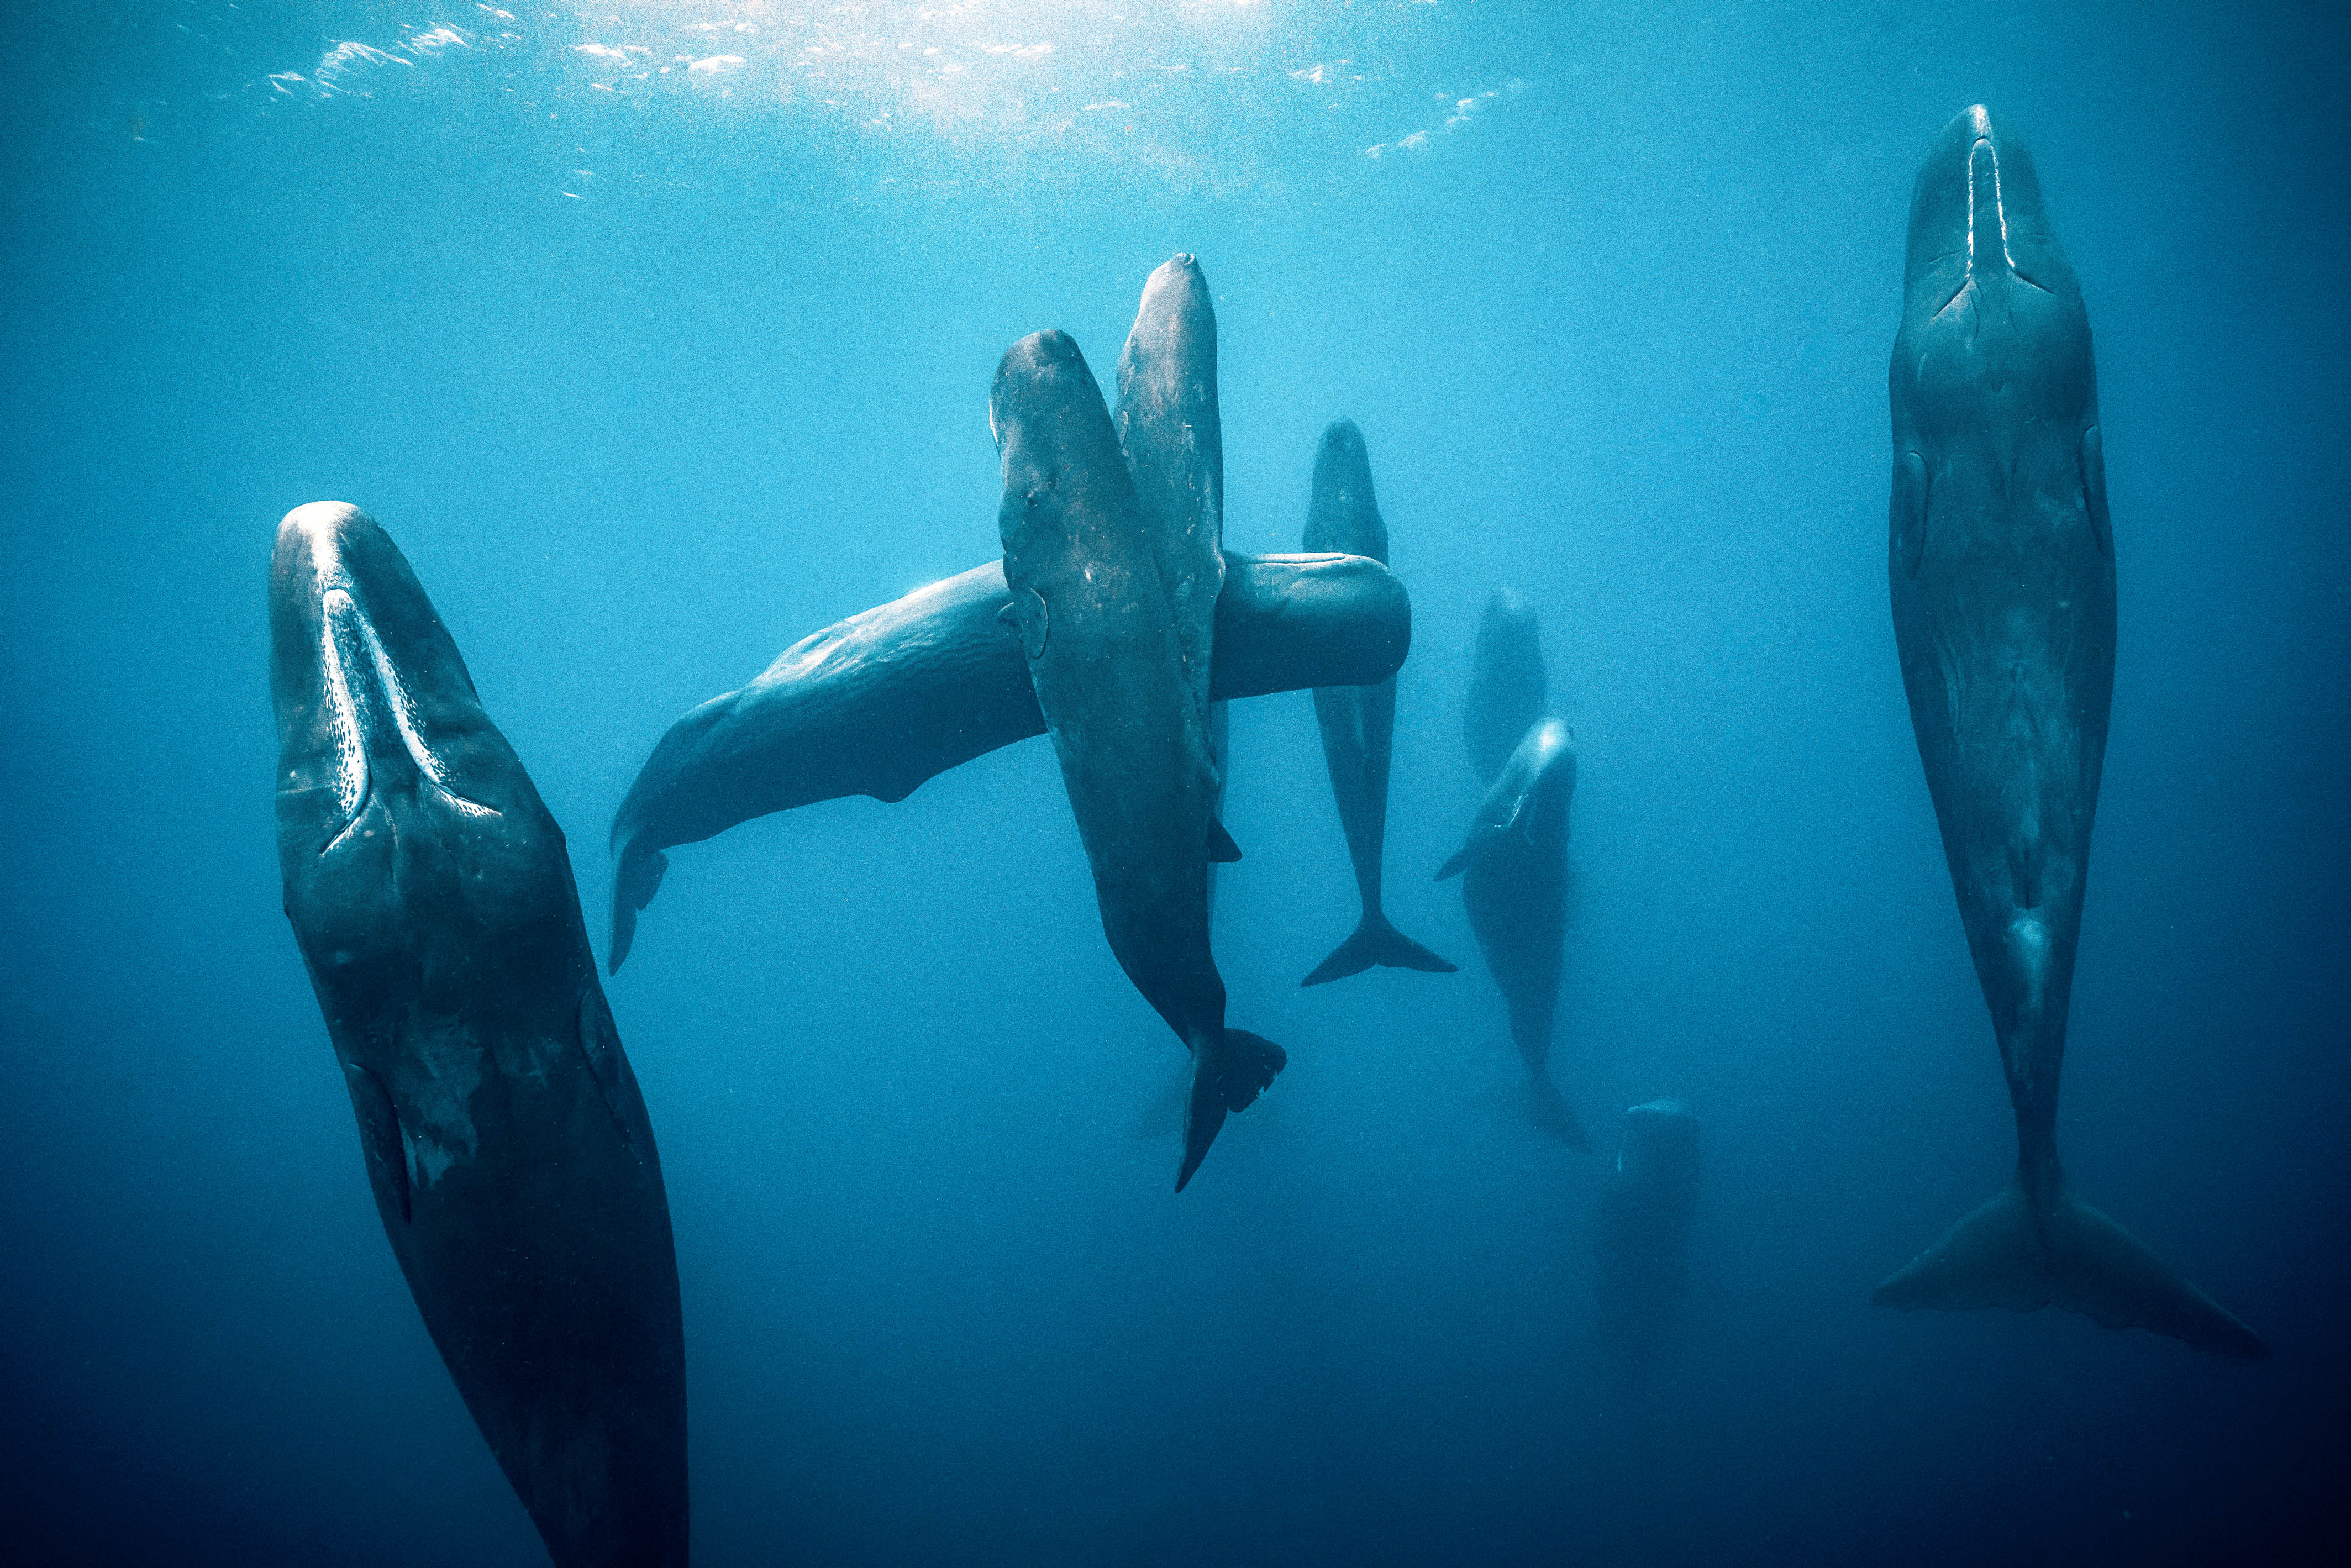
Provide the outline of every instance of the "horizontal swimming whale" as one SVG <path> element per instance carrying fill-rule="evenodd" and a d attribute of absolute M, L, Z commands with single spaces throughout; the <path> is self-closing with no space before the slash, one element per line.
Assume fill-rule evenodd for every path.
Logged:
<path fill-rule="evenodd" d="M 610 967 L 616 972 L 632 946 L 637 915 L 657 891 L 667 866 L 665 849 L 706 839 L 753 818 L 835 798 L 862 794 L 894 803 L 939 773 L 1046 730 L 1016 632 L 1001 619 L 1012 601 L 999 560 L 957 575 L 837 623 L 795 643 L 748 685 L 702 703 L 671 727 L 641 770 L 616 815 L 611 837 L 615 872 Z M 1391 677 L 1409 650 L 1412 613 L 1403 585 L 1375 560 L 1344 555 L 1227 555 L 1223 591 L 1216 601 L 1211 695 L 1221 702 L 1303 688 L 1375 683 Z"/>
<path fill-rule="evenodd" d="M 1359 893 L 1361 914 L 1356 929 L 1300 983 L 1311 988 L 1381 966 L 1438 973 L 1455 973 L 1457 967 L 1395 929 L 1382 908 L 1384 828 L 1392 757 L 1396 689 L 1394 676 L 1378 683 L 1315 688 L 1313 701 L 1325 761 Z M 1365 444 L 1354 422 L 1342 418 L 1326 427 L 1319 445 L 1302 548 L 1309 550 L 1337 550 L 1387 562 L 1387 528 L 1376 505 Z"/>
<path fill-rule="evenodd" d="M 357 507 L 318 502 L 287 515 L 270 567 L 271 682 L 280 747 L 277 810 L 284 900 L 350 1096 L 381 1220 L 430 1333 L 479 1427 L 560 1568 L 682 1568 L 687 1560 L 685 1386 L 678 1281 L 662 1175 L 647 1113 L 595 974 L 561 831 L 480 703 L 458 650 L 397 547 Z"/>
<path fill-rule="evenodd" d="M 1876 1301 L 1898 1308 L 2065 1308 L 2111 1327 L 2142 1326 L 2215 1354 L 2260 1359 L 2269 1353 L 2259 1337 L 2069 1189 L 2056 1154 L 2054 1121 L 2090 842 L 2107 733 L 2116 647 L 2115 570 L 2090 329 L 2077 281 L 2049 225 L 2031 157 L 2013 134 L 1977 105 L 1947 126 L 1917 177 L 1910 210 L 1904 315 L 1889 369 L 1894 457 L 1888 557 L 1893 617 L 1910 713 L 1971 956 L 1990 1010 L 2016 1120 L 2019 1161 L 2012 1182 L 1877 1290 Z"/>

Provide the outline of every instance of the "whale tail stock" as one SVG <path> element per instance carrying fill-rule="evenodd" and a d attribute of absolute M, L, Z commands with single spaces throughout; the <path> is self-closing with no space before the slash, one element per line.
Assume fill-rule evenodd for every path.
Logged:
<path fill-rule="evenodd" d="M 1192 1044 L 1192 1079 L 1185 1112 L 1184 1151 L 1175 1190 L 1180 1193 L 1194 1175 L 1228 1113 L 1247 1109 L 1270 1083 L 1288 1061 L 1280 1045 L 1246 1030 L 1224 1028 L 1213 1048 L 1202 1040 Z"/>
<path fill-rule="evenodd" d="M 633 841 L 621 852 L 616 863 L 611 904 L 611 936 L 608 959 L 608 974 L 617 974 L 632 946 L 638 913 L 651 903 L 669 865 L 664 852 L 642 848 Z"/>
<path fill-rule="evenodd" d="M 2037 1216 L 2022 1183 L 2013 1179 L 2000 1193 L 1962 1218 L 1948 1234 L 1876 1289 L 1875 1302 L 1902 1310 L 2004 1308 L 2022 1312 L 2053 1304 L 2112 1328 L 2138 1327 L 2175 1338 L 2203 1353 L 2245 1360 L 2267 1360 L 2272 1351 L 2253 1331 L 2173 1271 L 2122 1227 L 2057 1184 L 2043 1213 Z"/>
<path fill-rule="evenodd" d="M 1376 966 L 1437 973 L 1456 973 L 1458 967 L 1403 935 L 1379 910 L 1366 910 L 1355 930 L 1301 982 L 1301 987 L 1311 987 L 1358 974 Z"/>
<path fill-rule="evenodd" d="M 1591 1142 L 1575 1113 L 1548 1073 L 1530 1075 L 1526 1082 L 1526 1104 L 1531 1119 L 1538 1128 L 1557 1137 L 1579 1152 L 1590 1152 Z"/>

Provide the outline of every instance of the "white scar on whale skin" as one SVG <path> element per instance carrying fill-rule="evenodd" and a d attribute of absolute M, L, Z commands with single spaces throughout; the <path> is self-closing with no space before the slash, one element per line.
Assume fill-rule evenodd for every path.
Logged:
<path fill-rule="evenodd" d="M 461 795 L 449 785 L 446 768 L 416 728 L 413 701 L 366 615 L 360 609 L 350 587 L 338 583 L 321 593 L 321 656 L 327 698 L 333 712 L 337 750 L 336 791 L 343 825 L 319 852 L 323 855 L 339 846 L 355 828 L 371 790 L 371 777 L 366 753 L 360 694 L 351 687 L 345 641 L 355 636 L 374 673 L 393 725 L 419 772 L 451 808 L 468 817 L 497 817 L 495 810 Z"/>
<path fill-rule="evenodd" d="M 1979 138 L 1970 147 L 1968 187 L 1969 198 L 1968 246 L 1969 269 L 1971 276 L 1974 269 L 1976 183 L 1974 166 L 1977 152 L 1989 155 L 1991 166 L 1995 215 L 2000 225 L 2003 264 L 2011 271 L 2015 270 L 2014 259 L 2010 251 L 2008 228 L 2001 186 L 2001 173 L 1997 150 L 1989 138 Z"/>

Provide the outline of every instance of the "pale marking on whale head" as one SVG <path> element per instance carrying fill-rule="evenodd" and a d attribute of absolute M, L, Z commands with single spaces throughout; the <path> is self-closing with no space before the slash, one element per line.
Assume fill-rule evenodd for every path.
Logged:
<path fill-rule="evenodd" d="M 2016 267 L 2009 245 L 2009 234 L 2001 183 L 2001 173 L 1997 148 L 1988 135 L 1979 135 L 1970 149 L 1968 186 L 1969 199 L 1968 250 L 1970 274 L 1973 274 L 1975 262 L 1976 202 L 1976 159 L 1980 152 L 1991 162 L 1995 215 L 2000 226 L 2003 264 L 2012 272 Z"/>
<path fill-rule="evenodd" d="M 365 747 L 366 708 L 374 706 L 350 680 L 351 667 L 357 663 L 372 670 L 389 717 L 421 775 L 452 809 L 467 817 L 497 817 L 499 812 L 458 792 L 449 783 L 449 769 L 417 728 L 413 698 L 359 602 L 353 587 L 334 563 L 322 562 L 320 576 L 328 581 L 321 594 L 321 660 L 337 745 L 336 793 L 342 825 L 319 852 L 322 855 L 337 848 L 355 830 L 373 785 Z"/>

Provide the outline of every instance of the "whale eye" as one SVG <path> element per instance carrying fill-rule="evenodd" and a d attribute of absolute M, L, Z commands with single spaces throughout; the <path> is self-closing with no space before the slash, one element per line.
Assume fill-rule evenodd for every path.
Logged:
<path fill-rule="evenodd" d="M 2085 432 L 2081 441 L 2079 458 L 2085 506 L 2093 533 L 2102 554 L 2112 557 L 2111 528 L 2103 457 L 2102 435 L 2099 427 L 2093 425 Z"/>
<path fill-rule="evenodd" d="M 1923 556 L 1929 483 L 1923 458 L 1914 451 L 1900 453 L 1895 470 L 1890 507 L 1890 522 L 1895 553 L 1906 577 L 1916 577 Z"/>

